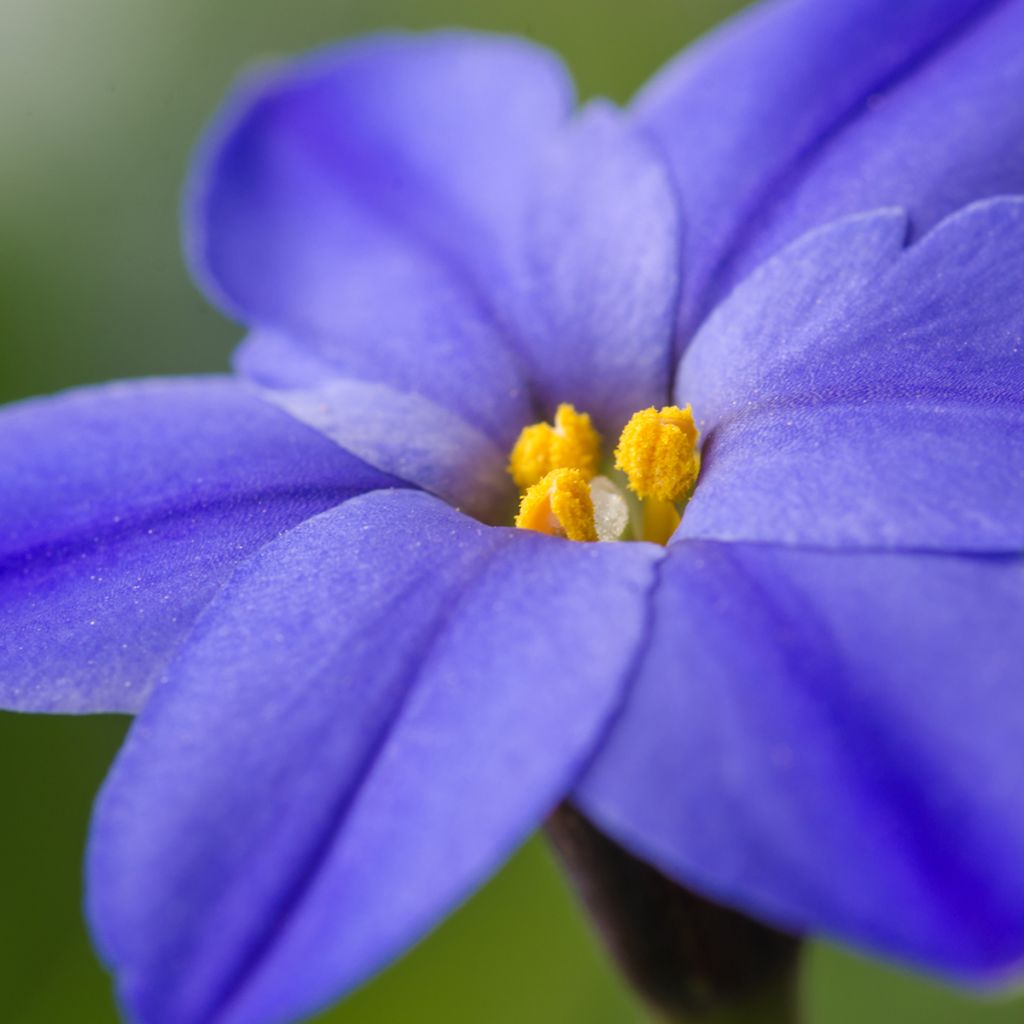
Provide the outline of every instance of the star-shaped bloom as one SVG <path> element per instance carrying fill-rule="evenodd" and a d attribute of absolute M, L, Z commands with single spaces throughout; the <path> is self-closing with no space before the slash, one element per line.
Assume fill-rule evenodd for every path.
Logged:
<path fill-rule="evenodd" d="M 999 979 L 1024 958 L 1024 291 L 1024 49 L 1024 1 L 785 0 L 752 11 L 668 67 L 625 112 L 601 101 L 578 108 L 560 63 L 531 44 L 464 34 L 374 38 L 257 75 L 242 84 L 205 140 L 190 184 L 186 222 L 191 265 L 207 291 L 249 329 L 232 377 L 123 383 L 15 405 L 0 416 L 0 701 L 25 711 L 139 714 L 97 805 L 88 859 L 89 916 L 128 1017 L 146 1024 L 284 1024 L 325 1005 L 398 955 L 489 875 L 562 799 L 569 799 L 606 833 L 680 883 L 787 930 L 824 933 L 958 978 Z M 639 542 L 585 542 L 613 524 Z M 517 529 L 509 463 L 526 492 Z"/>

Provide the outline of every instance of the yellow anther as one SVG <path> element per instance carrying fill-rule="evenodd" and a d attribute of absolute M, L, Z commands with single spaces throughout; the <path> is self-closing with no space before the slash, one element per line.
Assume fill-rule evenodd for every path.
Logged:
<path fill-rule="evenodd" d="M 664 407 L 659 411 L 652 407 L 635 413 L 623 430 L 615 454 L 616 466 L 626 474 L 630 488 L 642 499 L 654 498 L 661 501 L 674 502 L 684 497 L 696 481 L 700 466 L 700 459 L 697 444 L 699 437 L 690 406 L 683 409 L 674 406 Z"/>
<path fill-rule="evenodd" d="M 593 502 L 587 477 L 581 470 L 574 468 L 559 468 L 548 473 L 523 494 L 515 526 L 522 528 L 575 541 L 597 541 Z"/>
<path fill-rule="evenodd" d="M 588 480 L 596 474 L 600 463 L 600 437 L 587 413 L 579 413 L 571 404 L 563 403 L 557 407 L 553 425 L 543 422 L 525 427 L 521 432 L 511 453 L 508 469 L 516 484 L 523 490 L 532 486 L 553 470 L 564 468 L 572 468 L 581 471 Z"/>

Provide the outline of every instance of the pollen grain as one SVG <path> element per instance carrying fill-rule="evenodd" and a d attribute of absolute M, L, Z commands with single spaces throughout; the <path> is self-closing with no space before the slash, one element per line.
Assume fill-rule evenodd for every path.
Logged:
<path fill-rule="evenodd" d="M 700 466 L 700 457 L 697 447 L 699 433 L 694 422 L 691 408 L 688 404 L 683 410 L 675 406 L 663 407 L 660 411 L 652 407 L 635 413 L 623 430 L 615 453 L 616 467 L 626 474 L 630 489 L 642 499 L 674 503 L 684 498 L 696 482 Z"/>
<path fill-rule="evenodd" d="M 508 469 L 518 487 L 524 490 L 534 485 L 552 471 L 565 468 L 579 470 L 588 481 L 597 473 L 600 461 L 601 439 L 588 414 L 578 412 L 571 404 L 563 403 L 557 407 L 553 424 L 542 422 L 525 427 L 521 432 L 510 455 Z"/>
<path fill-rule="evenodd" d="M 577 541 L 596 541 L 598 537 L 595 522 L 594 506 L 587 477 L 579 468 L 558 468 L 550 472 L 527 489 L 522 497 L 515 525 L 520 528 Z"/>

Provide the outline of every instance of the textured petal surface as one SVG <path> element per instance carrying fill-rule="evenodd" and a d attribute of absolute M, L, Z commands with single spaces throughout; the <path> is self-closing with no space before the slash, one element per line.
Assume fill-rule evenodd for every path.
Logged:
<path fill-rule="evenodd" d="M 326 435 L 368 463 L 418 485 L 476 517 L 490 522 L 511 521 L 517 495 L 507 470 L 508 454 L 487 436 L 453 412 L 418 395 L 403 395 L 383 385 L 355 379 L 335 378 L 310 390 L 264 391 L 264 397 Z"/>
<path fill-rule="evenodd" d="M 767 256 L 807 230 L 841 216 L 892 204 L 907 207 L 918 235 L 957 208 L 976 199 L 1024 189 L 1024 52 L 1019 43 L 1024 27 L 1024 2 L 981 0 L 858 0 L 836 3 L 813 0 L 782 0 L 756 7 L 671 64 L 639 98 L 635 111 L 669 153 L 683 200 L 686 225 L 684 325 L 688 334 L 726 291 Z"/>
<path fill-rule="evenodd" d="M 680 229 L 675 198 L 665 164 L 640 134 L 611 105 L 593 104 L 586 108 L 551 148 L 538 173 L 538 190 L 528 211 L 525 254 L 527 261 L 526 309 L 531 315 L 521 332 L 540 391 L 550 411 L 563 400 L 588 411 L 607 432 L 615 434 L 636 409 L 667 401 L 680 267 Z"/>
<path fill-rule="evenodd" d="M 10 406 L 0 412 L 0 704 L 8 709 L 64 712 L 135 711 L 140 707 L 154 678 L 200 611 L 238 562 L 285 529 L 360 492 L 398 484 L 230 380 L 212 378 L 149 381 L 92 388 Z"/>
<path fill-rule="evenodd" d="M 521 532 L 483 527 L 422 493 L 367 495 L 309 521 L 259 553 L 221 594 L 140 718 L 98 804 L 90 855 L 91 911 L 100 945 L 119 974 L 122 1000 L 146 1024 L 269 1024 L 294 1020 L 328 1001 L 397 954 L 491 871 L 557 802 L 580 770 L 619 701 L 640 641 L 657 550 L 645 545 L 576 545 Z"/>
<path fill-rule="evenodd" d="M 627 707 L 577 795 L 587 812 L 628 846 L 689 886 L 790 929 L 824 932 L 878 952 L 967 978 L 993 979 L 1024 962 L 1024 814 L 1024 715 L 1020 672 L 1024 643 L 1024 558 L 801 551 L 777 547 L 696 542 L 675 545 L 661 570 L 651 642 Z"/>
<path fill-rule="evenodd" d="M 348 376 L 364 377 L 447 404 L 481 424 L 503 442 L 528 418 L 517 359 L 501 325 L 501 307 L 509 301 L 510 261 L 519 244 L 524 207 L 534 164 L 572 104 L 572 91 L 561 65 L 544 50 L 512 39 L 451 33 L 420 37 L 384 36 L 329 52 L 244 84 L 210 135 L 191 187 L 189 245 L 193 267 L 210 292 L 251 327 L 275 328 Z"/>
<path fill-rule="evenodd" d="M 847 219 L 805 237 L 749 277 L 709 319 L 682 360 L 678 382 L 679 400 L 691 402 L 706 439 L 702 475 L 679 536 L 839 546 L 897 546 L 947 550 L 1024 551 L 1024 254 L 1024 199 L 982 201 L 952 217 L 904 251 L 905 222 L 898 212 L 885 212 Z"/>

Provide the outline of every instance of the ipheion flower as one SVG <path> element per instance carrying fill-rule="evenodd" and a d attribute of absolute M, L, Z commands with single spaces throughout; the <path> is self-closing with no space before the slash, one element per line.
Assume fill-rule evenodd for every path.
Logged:
<path fill-rule="evenodd" d="M 960 980 L 1000 981 L 1024 962 L 1024 707 L 1019 686 L 1024 622 L 1024 55 L 1023 0 L 783 0 L 759 7 L 670 65 L 624 111 L 600 100 L 580 107 L 555 57 L 523 41 L 456 33 L 372 38 L 258 74 L 241 84 L 201 145 L 185 201 L 188 260 L 203 289 L 247 329 L 231 376 L 121 383 L 18 404 L 0 412 L 0 703 L 13 710 L 138 716 L 96 805 L 87 863 L 89 920 L 128 1017 L 140 1024 L 281 1024 L 303 1018 L 379 971 L 456 905 L 560 805 L 662 877 L 788 933 L 826 934 Z M 686 1009 L 686 992 L 658 990 L 662 1010 Z"/>

